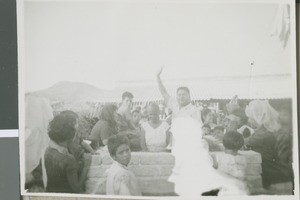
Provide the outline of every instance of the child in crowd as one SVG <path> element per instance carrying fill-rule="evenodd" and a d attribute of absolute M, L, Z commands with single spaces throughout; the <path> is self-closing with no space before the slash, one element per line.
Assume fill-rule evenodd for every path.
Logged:
<path fill-rule="evenodd" d="M 159 115 L 160 111 L 158 105 L 153 103 L 148 106 L 148 118 L 149 118 L 148 122 L 146 122 L 142 124 L 141 145 L 143 150 L 146 151 L 157 152 L 166 151 L 166 147 L 167 147 L 170 141 L 170 135 L 169 131 L 168 131 L 170 127 L 168 123 L 164 121 L 160 120 Z"/>
<path fill-rule="evenodd" d="M 216 126 L 213 130 L 211 134 L 212 135 L 207 135 L 203 137 L 207 142 L 209 146 L 209 151 L 222 151 L 224 150 L 223 141 L 224 131 L 224 127 L 220 126 Z"/>
<path fill-rule="evenodd" d="M 246 162 L 241 162 L 237 163 L 236 160 L 237 157 L 240 157 L 238 153 L 238 149 L 239 150 L 243 147 L 244 143 L 244 141 L 243 136 L 239 133 L 235 131 L 230 131 L 225 134 L 223 138 L 223 144 L 225 148 L 225 151 L 221 154 L 219 154 L 216 158 L 216 160 L 218 164 L 217 168 L 224 173 L 233 175 L 236 178 L 242 178 L 243 175 L 246 167 Z"/>
<path fill-rule="evenodd" d="M 214 114 L 210 109 L 206 108 L 202 110 L 201 113 L 201 118 L 204 125 L 206 125 L 206 124 L 210 126 L 210 128 L 213 128 L 217 125 L 214 122 Z"/>
<path fill-rule="evenodd" d="M 203 136 L 210 135 L 211 135 L 211 129 L 210 125 L 206 124 L 205 124 L 202 126 Z"/>
<path fill-rule="evenodd" d="M 110 156 L 113 158 L 114 162 L 111 166 L 106 172 L 107 173 L 106 192 L 107 195 L 111 195 L 136 196 L 141 195 L 137 180 L 134 174 L 130 171 L 129 171 L 127 167 L 131 159 L 131 154 L 128 137 L 119 135 L 114 135 L 109 138 L 107 145 Z"/>
<path fill-rule="evenodd" d="M 217 139 L 221 144 L 224 136 L 224 127 L 222 126 L 216 126 L 213 130 L 212 132 L 212 136 L 216 139 Z"/>
<path fill-rule="evenodd" d="M 135 128 L 135 129 L 140 131 L 141 129 L 140 120 L 141 122 L 141 114 L 139 110 L 133 110 L 132 113 L 132 123 Z"/>

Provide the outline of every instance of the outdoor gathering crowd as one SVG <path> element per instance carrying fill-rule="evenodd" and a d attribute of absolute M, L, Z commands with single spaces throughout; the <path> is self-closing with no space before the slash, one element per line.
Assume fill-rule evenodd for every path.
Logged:
<path fill-rule="evenodd" d="M 78 121 L 78 114 L 70 110 L 63 111 L 53 117 L 48 126 L 49 145 L 44 154 L 44 163 L 47 176 L 46 186 L 42 185 L 46 192 L 67 193 L 85 193 L 85 183 L 91 162 L 91 154 L 101 154 L 105 151 L 109 153 L 114 162 L 107 171 L 106 195 L 142 195 L 139 185 L 135 176 L 127 167 L 130 162 L 132 151 L 157 152 L 170 152 L 175 158 L 175 165 L 169 181 L 175 183 L 175 194 L 183 196 L 187 194 L 204 195 L 219 195 L 223 193 L 232 194 L 247 194 L 246 189 L 239 183 L 231 181 L 229 177 L 215 172 L 218 167 L 217 161 L 209 156 L 208 151 L 223 151 L 227 156 L 229 162 L 242 151 L 252 150 L 261 154 L 262 162 L 262 175 L 263 187 L 267 190 L 275 184 L 287 184 L 291 190 L 287 193 L 292 194 L 294 178 L 292 164 L 293 133 L 292 120 L 292 110 L 291 105 L 283 105 L 279 110 L 275 110 L 266 100 L 253 100 L 244 108 L 239 107 L 237 95 L 226 106 L 226 115 L 224 121 L 216 120 L 212 111 L 207 108 L 200 110 L 191 103 L 190 92 L 187 87 L 178 87 L 176 100 L 169 95 L 160 78 L 163 68 L 157 74 L 158 87 L 163 97 L 166 107 L 170 109 L 172 113 L 166 113 L 160 104 L 151 103 L 144 107 L 138 107 L 132 108 L 133 94 L 125 91 L 122 96 L 122 101 L 119 107 L 114 104 L 104 105 L 100 115 L 100 119 L 94 126 L 88 138 L 83 138 L 77 133 Z M 33 184 L 29 181 L 26 186 L 28 190 Z M 40 171 L 36 169 L 36 174 Z"/>

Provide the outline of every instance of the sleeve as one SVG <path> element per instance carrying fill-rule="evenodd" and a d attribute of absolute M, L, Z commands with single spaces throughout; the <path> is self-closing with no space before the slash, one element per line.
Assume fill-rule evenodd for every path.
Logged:
<path fill-rule="evenodd" d="M 121 174 L 116 175 L 114 181 L 113 188 L 114 186 L 115 191 L 118 191 L 118 195 L 130 196 L 131 195 L 129 186 L 130 184 L 130 178 L 128 174 L 121 173 Z"/>
<path fill-rule="evenodd" d="M 93 141 L 100 141 L 100 127 L 99 123 L 96 123 L 94 127 L 92 129 L 89 139 Z"/>
<path fill-rule="evenodd" d="M 105 125 L 104 123 L 102 127 L 101 125 L 100 132 L 100 137 L 102 141 L 104 140 L 108 140 L 108 139 L 112 134 L 113 136 L 113 132 L 110 126 L 108 125 L 110 124 L 105 123 Z"/>
<path fill-rule="evenodd" d="M 255 133 L 254 135 L 250 136 L 248 140 L 247 141 L 247 145 L 251 146 L 252 147 L 261 146 L 261 142 L 265 139 L 263 138 L 261 133 Z"/>
<path fill-rule="evenodd" d="M 65 171 L 67 178 L 69 184 L 71 188 L 74 193 L 82 193 L 83 191 L 81 187 L 80 186 L 78 176 L 78 169 L 77 164 L 75 158 L 70 156 L 69 158 L 65 160 Z"/>

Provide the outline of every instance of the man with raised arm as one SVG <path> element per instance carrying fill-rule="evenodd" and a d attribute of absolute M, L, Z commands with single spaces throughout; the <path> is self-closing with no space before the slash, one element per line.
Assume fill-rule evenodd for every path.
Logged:
<path fill-rule="evenodd" d="M 191 104 L 190 92 L 188 88 L 186 87 L 179 87 L 177 90 L 177 95 L 176 100 L 171 97 L 168 93 L 161 80 L 160 76 L 164 68 L 160 68 L 157 74 L 157 80 L 160 92 L 162 95 L 166 104 L 172 111 L 172 119 L 179 117 L 191 117 L 196 120 L 202 124 L 200 111 L 195 106 Z"/>

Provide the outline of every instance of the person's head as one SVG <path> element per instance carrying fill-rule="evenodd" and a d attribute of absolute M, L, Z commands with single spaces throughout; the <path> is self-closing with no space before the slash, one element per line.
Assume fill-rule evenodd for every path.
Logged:
<path fill-rule="evenodd" d="M 211 128 L 208 124 L 204 124 L 202 127 L 203 135 L 209 135 L 211 132 Z"/>
<path fill-rule="evenodd" d="M 123 93 L 122 96 L 122 105 L 127 108 L 130 109 L 131 105 L 132 105 L 132 101 L 134 97 L 133 94 L 127 91 Z"/>
<path fill-rule="evenodd" d="M 50 122 L 48 128 L 48 132 L 49 138 L 53 141 L 58 144 L 63 143 L 67 143 L 71 141 L 74 137 L 75 136 L 77 119 L 73 116 L 65 114 L 57 114 Z"/>
<path fill-rule="evenodd" d="M 132 113 L 132 120 L 133 124 L 137 125 L 137 123 L 138 125 L 141 119 L 141 115 L 140 111 L 136 110 L 135 109 Z"/>
<path fill-rule="evenodd" d="M 108 139 L 107 146 L 111 157 L 117 162 L 123 165 L 127 166 L 129 163 L 131 159 L 131 153 L 129 141 L 127 137 L 122 135 L 113 135 Z"/>
<path fill-rule="evenodd" d="M 148 113 L 147 109 L 149 109 L 147 107 L 149 106 L 146 105 L 142 107 L 141 110 L 141 117 L 145 119 L 148 119 Z"/>
<path fill-rule="evenodd" d="M 291 127 L 292 125 L 292 109 L 290 105 L 285 105 L 281 107 L 279 111 L 279 115 L 278 120 L 281 126 L 287 126 Z"/>
<path fill-rule="evenodd" d="M 241 149 L 244 144 L 244 139 L 242 135 L 236 131 L 228 131 L 230 132 L 226 132 L 223 138 L 223 144 L 225 148 L 225 149 L 230 150 L 237 151 Z"/>
<path fill-rule="evenodd" d="M 147 110 L 149 122 L 150 120 L 153 123 L 158 123 L 160 119 L 159 117 L 159 113 L 160 113 L 159 107 L 158 105 L 154 103 L 150 103 L 148 106 Z"/>
<path fill-rule="evenodd" d="M 212 133 L 213 131 L 213 136 L 217 137 L 215 138 L 221 138 L 219 139 L 223 138 L 224 134 L 224 127 L 222 126 L 217 126 L 213 129 Z"/>
<path fill-rule="evenodd" d="M 110 123 L 112 125 L 114 125 L 116 122 L 116 116 L 117 106 L 113 104 L 106 104 L 108 105 L 104 105 L 104 107 L 102 109 L 100 117 L 101 119 L 106 121 Z"/>
<path fill-rule="evenodd" d="M 201 113 L 201 117 L 204 124 L 208 124 L 213 123 L 213 114 L 210 109 L 206 108 L 202 110 Z"/>
<path fill-rule="evenodd" d="M 243 131 L 242 136 L 243 134 L 243 138 L 249 138 L 251 136 L 251 132 L 249 128 L 246 127 Z"/>
<path fill-rule="evenodd" d="M 136 111 L 141 112 L 141 108 L 142 110 L 141 106 L 137 106 L 133 109 Z"/>
<path fill-rule="evenodd" d="M 188 105 L 191 102 L 190 93 L 189 89 L 186 87 L 179 87 L 177 90 L 177 99 L 179 106 L 183 107 L 184 106 Z"/>
<path fill-rule="evenodd" d="M 70 110 L 67 110 L 60 112 L 60 114 L 65 116 L 69 118 L 74 118 L 72 119 L 76 121 L 75 127 L 77 130 L 78 126 L 78 122 L 79 116 L 76 112 Z"/>

